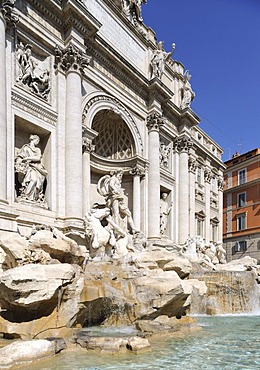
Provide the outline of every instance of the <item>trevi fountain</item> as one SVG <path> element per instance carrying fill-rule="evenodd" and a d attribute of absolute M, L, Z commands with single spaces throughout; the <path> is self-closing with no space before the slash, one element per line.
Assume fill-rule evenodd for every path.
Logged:
<path fill-rule="evenodd" d="M 176 45 L 166 52 L 162 41 L 157 42 L 154 31 L 143 23 L 142 6 L 150 1 L 110 0 L 1 0 L 0 5 L 0 130 L 0 348 L 0 369 L 62 370 L 97 369 L 208 369 L 260 369 L 260 363 L 257 315 L 259 311 L 259 294 L 260 270 L 256 260 L 246 257 L 228 262 L 222 242 L 223 163 L 221 159 L 222 149 L 198 126 L 200 119 L 190 108 L 195 95 L 191 85 L 191 75 L 181 63 L 172 59 Z"/>

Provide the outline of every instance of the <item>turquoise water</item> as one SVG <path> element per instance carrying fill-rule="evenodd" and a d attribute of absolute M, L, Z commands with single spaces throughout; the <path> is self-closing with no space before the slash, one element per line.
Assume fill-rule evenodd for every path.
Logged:
<path fill-rule="evenodd" d="M 49 360 L 42 360 L 33 366 L 19 367 L 31 370 L 104 370 L 126 369 L 133 370 L 144 369 L 160 370 L 165 369 L 170 370 L 174 369 L 183 370 L 229 370 L 244 369 L 249 370 L 260 369 L 260 316 L 220 316 L 216 317 L 197 317 L 198 323 L 202 328 L 202 330 L 185 338 L 173 339 L 158 342 L 153 344 L 152 350 L 143 354 L 135 355 L 131 353 L 123 355 L 106 356 L 102 355 L 95 355 L 82 351 L 78 352 L 72 351 L 64 352 Z"/>

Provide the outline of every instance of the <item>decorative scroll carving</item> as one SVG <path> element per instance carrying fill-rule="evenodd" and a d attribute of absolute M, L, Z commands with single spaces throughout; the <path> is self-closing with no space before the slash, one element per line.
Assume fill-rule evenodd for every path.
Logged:
<path fill-rule="evenodd" d="M 136 165 L 132 167 L 132 168 L 129 172 L 132 176 L 136 176 L 143 177 L 145 176 L 145 169 L 141 166 L 137 164 Z"/>
<path fill-rule="evenodd" d="M 161 142 L 160 145 L 160 166 L 163 168 L 168 169 L 169 167 L 169 158 L 171 150 L 171 146 L 169 143 L 168 146 L 165 142 Z"/>
<path fill-rule="evenodd" d="M 188 70 L 186 70 L 184 74 L 184 82 L 183 86 L 180 90 L 181 94 L 181 104 L 180 108 L 183 109 L 190 107 L 190 105 L 195 96 L 195 94 L 192 89 L 191 86 L 190 82 L 189 82 L 192 76 L 190 74 Z"/>
<path fill-rule="evenodd" d="M 32 92 L 45 99 L 47 99 L 50 91 L 50 72 L 46 69 L 42 69 L 43 64 L 39 67 L 39 62 L 36 58 L 32 56 L 32 45 L 28 44 L 24 45 L 21 41 L 17 46 L 16 54 L 16 58 L 19 70 L 18 78 L 16 79 L 18 83 L 28 88 Z"/>
<path fill-rule="evenodd" d="M 154 130 L 159 132 L 160 126 L 161 126 L 165 123 L 165 119 L 161 114 L 157 112 L 153 112 L 147 116 L 147 126 L 149 131 L 150 131 Z"/>
<path fill-rule="evenodd" d="M 92 58 L 83 53 L 82 50 L 79 49 L 71 43 L 63 50 L 58 46 L 55 47 L 55 61 L 54 68 L 57 68 L 56 69 L 60 67 L 63 71 L 68 72 L 70 69 L 74 70 L 78 70 L 83 74 L 84 74 L 84 70 L 91 62 Z"/>
<path fill-rule="evenodd" d="M 172 51 L 170 52 L 165 52 L 163 48 L 163 41 L 160 41 L 157 46 L 157 49 L 153 51 L 153 55 L 151 61 L 152 74 L 151 78 L 158 77 L 160 80 L 164 71 L 165 63 L 168 58 L 171 57 L 175 49 L 175 45 L 173 42 L 172 47 Z"/>
<path fill-rule="evenodd" d="M 22 146 L 22 147 L 18 152 L 15 158 L 15 171 L 17 175 L 18 187 L 18 192 L 17 201 L 29 203 L 40 206 L 46 208 L 48 207 L 45 200 L 44 189 L 44 185 L 48 173 L 44 167 L 41 160 L 42 156 L 41 150 L 36 146 L 40 143 L 40 139 L 38 135 L 30 135 L 30 142 Z"/>
<path fill-rule="evenodd" d="M 192 140 L 188 137 L 179 137 L 175 139 L 174 144 L 174 148 L 179 152 L 185 152 L 189 153 L 190 150 L 193 145 L 193 144 Z"/>
<path fill-rule="evenodd" d="M 1 1 L 0 2 L 0 10 L 2 13 L 5 19 L 7 26 L 7 28 L 9 28 L 16 25 L 16 24 L 19 20 L 19 18 L 17 14 L 15 12 L 14 8 L 16 1 L 17 0 L 9 0 L 3 1 L 5 0 Z"/>
<path fill-rule="evenodd" d="M 82 149 L 83 153 L 86 152 L 90 154 L 95 151 L 95 145 L 92 144 L 92 140 L 88 138 L 83 136 L 82 139 Z"/>

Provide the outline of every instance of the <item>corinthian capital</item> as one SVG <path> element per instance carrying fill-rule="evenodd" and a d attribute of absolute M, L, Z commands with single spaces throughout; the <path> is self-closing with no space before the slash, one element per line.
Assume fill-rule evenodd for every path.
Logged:
<path fill-rule="evenodd" d="M 7 26 L 7 28 L 9 28 L 16 25 L 16 24 L 19 20 L 19 18 L 17 14 L 15 12 L 14 8 L 16 1 L 17 0 L 0 0 L 0 10 L 2 13 L 6 22 Z"/>
<path fill-rule="evenodd" d="M 92 144 L 92 140 L 88 138 L 83 136 L 82 139 L 82 148 L 83 152 L 89 153 L 90 154 L 95 151 L 95 145 Z"/>
<path fill-rule="evenodd" d="M 147 126 L 149 131 L 156 130 L 154 131 L 159 131 L 161 125 L 162 126 L 164 124 L 165 120 L 161 114 L 157 112 L 152 112 L 154 113 L 149 114 L 147 118 Z"/>
<path fill-rule="evenodd" d="M 193 145 L 191 138 L 185 136 L 183 137 L 177 137 L 174 142 L 174 149 L 179 152 L 185 152 L 189 153 L 190 150 Z"/>
<path fill-rule="evenodd" d="M 57 68 L 61 67 L 60 68 L 64 71 L 66 72 L 70 70 L 77 70 L 84 74 L 84 69 L 89 65 L 91 61 L 91 57 L 85 54 L 79 49 L 71 43 L 63 50 L 58 46 L 56 46 L 55 51 L 55 63 L 54 67 Z"/>
<path fill-rule="evenodd" d="M 145 169 L 141 166 L 137 164 L 136 165 L 132 167 L 132 169 L 128 172 L 133 176 L 137 176 L 141 177 L 145 176 Z"/>

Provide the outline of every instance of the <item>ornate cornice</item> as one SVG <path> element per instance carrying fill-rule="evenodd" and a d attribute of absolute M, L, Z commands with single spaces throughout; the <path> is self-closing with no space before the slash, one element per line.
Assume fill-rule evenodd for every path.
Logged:
<path fill-rule="evenodd" d="M 165 123 L 165 119 L 162 115 L 161 113 L 157 112 L 151 112 L 147 117 L 147 127 L 149 132 L 152 131 L 157 131 L 159 132 L 161 126 Z"/>
<path fill-rule="evenodd" d="M 55 47 L 55 63 L 54 68 L 56 69 L 61 68 L 64 72 L 68 72 L 70 70 L 78 71 L 82 74 L 84 75 L 84 69 L 89 65 L 91 61 L 91 57 L 84 54 L 82 50 L 81 50 L 71 43 L 63 50 L 58 46 Z"/>
<path fill-rule="evenodd" d="M 56 125 L 57 119 L 57 115 L 56 113 L 44 108 L 42 104 L 40 105 L 36 104 L 31 100 L 26 98 L 15 91 L 12 91 L 12 104 L 16 107 L 39 118 L 44 121 L 49 123 L 52 125 Z"/>
<path fill-rule="evenodd" d="M 7 28 L 9 28 L 16 25 L 19 20 L 19 18 L 14 9 L 16 1 L 17 0 L 3 0 L 1 1 L 0 2 L 0 10 L 2 13 L 6 22 Z"/>

